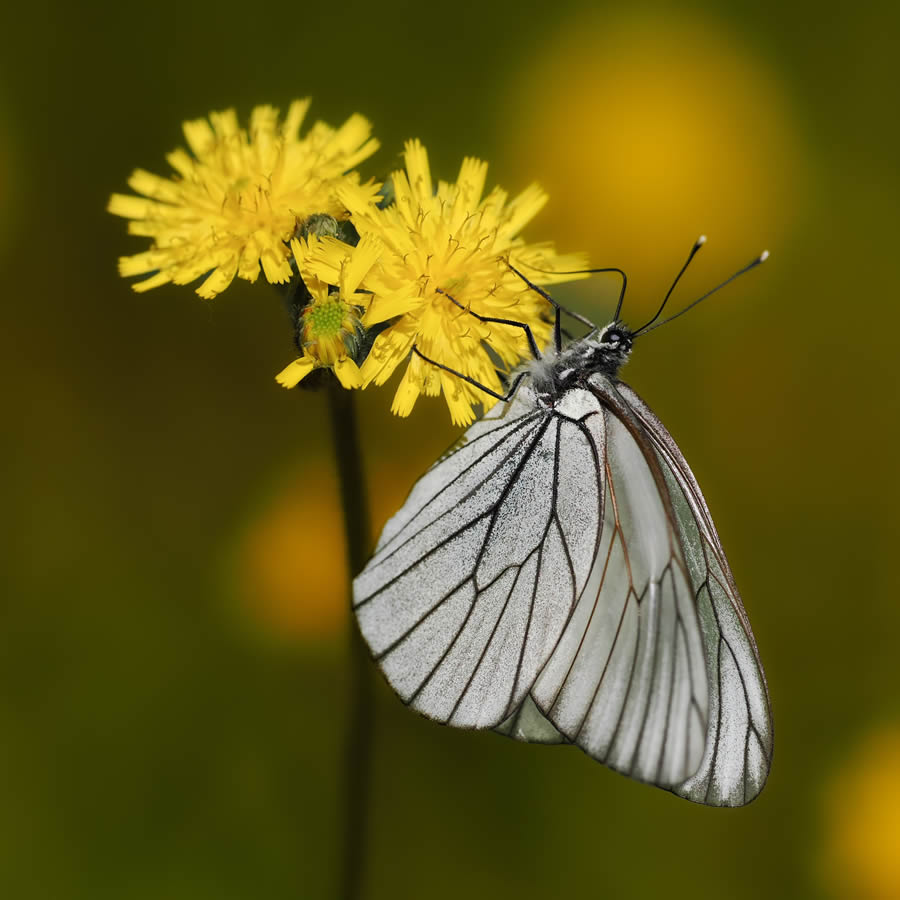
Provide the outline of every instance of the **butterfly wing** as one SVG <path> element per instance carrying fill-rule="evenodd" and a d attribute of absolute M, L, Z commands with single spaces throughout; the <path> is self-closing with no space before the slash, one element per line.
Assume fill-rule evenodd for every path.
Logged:
<path fill-rule="evenodd" d="M 633 390 L 621 382 L 612 387 L 607 381 L 596 382 L 611 407 L 618 406 L 622 415 L 627 412 L 639 420 L 645 441 L 662 471 L 674 511 L 703 626 L 710 699 L 710 713 L 703 760 L 697 772 L 673 789 L 677 794 L 693 801 L 718 806 L 738 806 L 748 803 L 760 792 L 767 778 L 773 751 L 773 729 L 766 681 L 753 633 L 711 516 L 694 475 L 667 429 Z"/>
<path fill-rule="evenodd" d="M 700 624 L 672 513 L 666 510 L 657 474 L 634 447 L 629 431 L 587 390 L 572 390 L 552 413 L 536 408 L 527 390 L 514 405 L 498 405 L 467 432 L 463 443 L 437 463 L 415 487 L 403 508 L 387 525 L 372 560 L 354 583 L 354 602 L 361 630 L 390 683 L 406 703 L 435 720 L 462 727 L 494 728 L 518 738 L 544 742 L 570 741 L 625 773 L 671 788 L 698 769 L 703 751 L 708 705 Z"/>
<path fill-rule="evenodd" d="M 642 467 L 636 460 L 643 458 L 653 474 L 668 519 L 676 529 L 701 625 L 709 714 L 702 743 L 702 760 L 684 779 L 668 785 L 673 792 L 695 802 L 717 806 L 740 806 L 752 801 L 766 783 L 773 747 L 773 734 L 767 686 L 752 631 L 705 500 L 689 466 L 666 428 L 634 391 L 625 384 L 594 375 L 591 381 L 603 406 L 607 420 L 624 424 L 632 441 L 607 442 L 607 456 L 611 469 L 641 473 Z M 523 710 L 520 721 L 513 717 L 498 730 L 522 740 L 547 742 L 555 726 L 561 726 L 559 711 L 540 699 L 541 680 L 549 678 L 559 662 L 555 653 L 536 684 L 536 708 Z M 594 574 L 590 588 L 581 599 L 582 608 L 593 601 Z M 609 763 L 606 755 L 594 753 L 576 734 L 575 739 L 590 753 Z M 650 509 L 640 512 L 644 525 L 655 521 Z M 603 532 L 610 534 L 617 527 L 606 515 Z M 616 491 L 615 482 L 607 472 L 608 493 Z M 695 667 L 690 673 L 693 683 L 700 684 Z M 557 740 L 574 739 L 563 729 Z M 642 778 L 666 786 L 659 778 Z M 596 654 L 596 642 L 585 641 Z M 598 594 L 610 591 L 603 583 Z M 589 659 L 590 653 L 582 649 L 582 655 Z M 620 521 L 630 515 L 620 513 Z M 642 776 L 626 769 L 627 774 Z"/>
<path fill-rule="evenodd" d="M 401 510 L 387 524 L 372 558 L 354 583 L 354 606 L 362 634 L 387 678 L 404 702 L 430 718 L 460 727 L 494 728 L 519 708 L 555 645 L 590 574 L 599 538 L 602 497 L 594 449 L 577 425 L 537 408 L 527 387 L 512 404 L 499 403 L 467 431 L 461 444 L 436 463 L 418 482 Z"/>
<path fill-rule="evenodd" d="M 622 415 L 595 395 L 592 410 L 578 422 L 595 449 L 604 502 L 600 542 L 588 582 L 549 659 L 534 682 L 530 698 L 546 722 L 527 708 L 519 721 L 501 729 L 520 739 L 547 741 L 547 725 L 594 758 L 631 777 L 671 789 L 698 770 L 704 752 L 708 713 L 708 693 L 701 624 L 674 515 L 661 472 L 653 457 L 644 453 L 635 435 L 641 428 L 632 416 Z"/>

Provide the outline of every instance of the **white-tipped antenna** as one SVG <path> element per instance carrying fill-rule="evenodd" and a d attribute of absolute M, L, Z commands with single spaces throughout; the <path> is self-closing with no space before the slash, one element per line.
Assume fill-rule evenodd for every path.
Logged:
<path fill-rule="evenodd" d="M 706 235 L 700 235 L 693 246 L 686 261 L 677 275 L 654 316 L 646 323 L 634 332 L 635 335 L 647 331 L 652 324 L 657 320 L 662 313 L 670 297 L 682 276 L 690 264 L 694 257 L 707 240 Z"/>
<path fill-rule="evenodd" d="M 765 250 L 754 260 L 721 283 L 694 301 L 674 315 L 649 327 L 645 326 L 634 333 L 635 338 L 638 334 L 645 334 L 679 317 L 704 300 L 740 276 L 748 272 L 768 259 L 769 255 L 769 251 Z M 695 251 L 701 244 L 699 239 L 695 246 Z"/>

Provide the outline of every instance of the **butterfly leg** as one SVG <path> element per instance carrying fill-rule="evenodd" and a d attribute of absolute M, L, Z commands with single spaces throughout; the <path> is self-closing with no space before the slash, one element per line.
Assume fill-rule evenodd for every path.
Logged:
<path fill-rule="evenodd" d="M 562 306 L 540 287 L 529 280 L 526 276 L 507 261 L 510 270 L 520 278 L 528 287 L 536 292 L 549 302 L 557 311 L 557 316 L 561 311 L 590 328 L 592 332 L 597 330 L 597 325 L 587 318 L 567 308 Z M 571 272 L 549 272 L 549 274 L 594 274 L 614 272 L 622 278 L 622 284 L 613 318 L 617 320 L 621 309 L 627 285 L 627 275 L 617 267 L 604 267 L 592 269 L 579 270 Z"/>
<path fill-rule="evenodd" d="M 507 264 L 512 272 L 516 275 L 527 285 L 529 289 L 533 290 L 549 302 L 553 308 L 555 316 L 554 323 L 554 343 L 557 353 L 561 351 L 562 347 L 561 313 L 564 311 L 577 320 L 589 326 L 594 330 L 596 326 L 587 319 L 579 314 L 566 310 L 544 290 L 532 282 L 521 272 L 507 262 Z"/>
<path fill-rule="evenodd" d="M 423 354 L 414 344 L 411 351 L 428 363 L 436 367 L 456 376 L 472 385 L 491 396 L 501 401 L 509 401 L 515 394 L 521 382 L 529 372 L 525 371 L 518 374 L 512 383 L 508 392 L 504 395 L 494 391 L 471 377 L 431 359 Z"/>
<path fill-rule="evenodd" d="M 543 357 L 538 347 L 532 331 L 530 327 L 527 323 L 502 318 L 482 316 L 465 306 L 445 291 L 440 288 L 435 288 L 436 292 L 444 295 L 455 305 L 464 310 L 478 320 L 484 323 L 492 323 L 509 325 L 522 328 L 526 335 L 534 359 L 539 360 Z"/>

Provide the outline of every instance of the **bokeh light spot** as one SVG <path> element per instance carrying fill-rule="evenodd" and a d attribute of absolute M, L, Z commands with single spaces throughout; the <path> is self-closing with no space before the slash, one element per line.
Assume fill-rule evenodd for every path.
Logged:
<path fill-rule="evenodd" d="M 799 140 L 781 83 L 763 60 L 754 56 L 733 32 L 694 18 L 681 20 L 671 14 L 614 20 L 591 18 L 573 20 L 529 59 L 528 71 L 517 73 L 503 128 L 509 166 L 523 181 L 537 178 L 551 195 L 540 225 L 562 246 L 588 247 L 594 265 L 619 265 L 629 272 L 669 279 L 697 234 L 714 236 L 717 252 L 738 262 L 766 248 L 774 249 L 797 215 L 804 193 Z"/>
<path fill-rule="evenodd" d="M 826 823 L 828 830 L 823 861 L 823 874 L 832 896 L 851 900 L 895 900 L 900 897 L 900 726 L 895 725 L 870 733 L 848 759 L 829 785 L 826 797 Z"/>
<path fill-rule="evenodd" d="M 349 613 L 343 522 L 336 477 L 329 463 L 311 461 L 310 465 L 279 478 L 250 519 L 239 537 L 230 569 L 242 617 L 255 629 L 278 641 L 305 643 L 330 640 L 341 634 Z M 398 467 L 379 465 L 378 477 L 369 485 L 374 523 L 372 534 L 377 536 L 386 518 L 401 506 L 414 478 Z"/>

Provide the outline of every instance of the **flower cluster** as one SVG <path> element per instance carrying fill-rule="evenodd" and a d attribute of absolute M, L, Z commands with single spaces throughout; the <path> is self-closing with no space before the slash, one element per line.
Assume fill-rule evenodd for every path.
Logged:
<path fill-rule="evenodd" d="M 291 284 L 292 295 L 301 297 L 297 315 L 297 342 L 301 355 L 276 377 L 284 387 L 294 387 L 315 368 L 329 368 L 346 389 L 383 384 L 406 362 L 391 408 L 397 415 L 409 415 L 419 395 L 444 395 L 454 423 L 467 424 L 488 396 L 473 383 L 501 392 L 501 378 L 530 353 L 524 328 L 483 320 L 502 319 L 528 325 L 540 346 L 547 342 L 551 329 L 549 304 L 512 270 L 524 271 L 536 285 L 572 280 L 587 263 L 581 255 L 560 256 L 549 243 L 526 243 L 520 233 L 548 200 L 536 184 L 512 199 L 499 187 L 485 192 L 487 163 L 464 158 L 455 182 L 433 181 L 425 148 L 417 140 L 406 143 L 403 169 L 392 174 L 386 188 L 372 181 L 363 184 L 353 168 L 377 149 L 368 121 L 356 114 L 336 130 L 318 121 L 304 138 L 298 135 L 309 101 L 295 101 L 280 126 L 275 108 L 256 107 L 248 131 L 239 128 L 233 110 L 183 125 L 193 156 L 179 149 L 167 157 L 177 174 L 167 179 L 137 170 L 128 183 L 141 197 L 113 194 L 108 210 L 130 219 L 129 232 L 153 239 L 150 250 L 119 260 L 122 275 L 149 275 L 133 287 L 142 291 L 169 282 L 185 284 L 205 275 L 196 292 L 207 299 L 223 291 L 236 276 L 254 282 L 261 269 L 270 283 Z"/>

